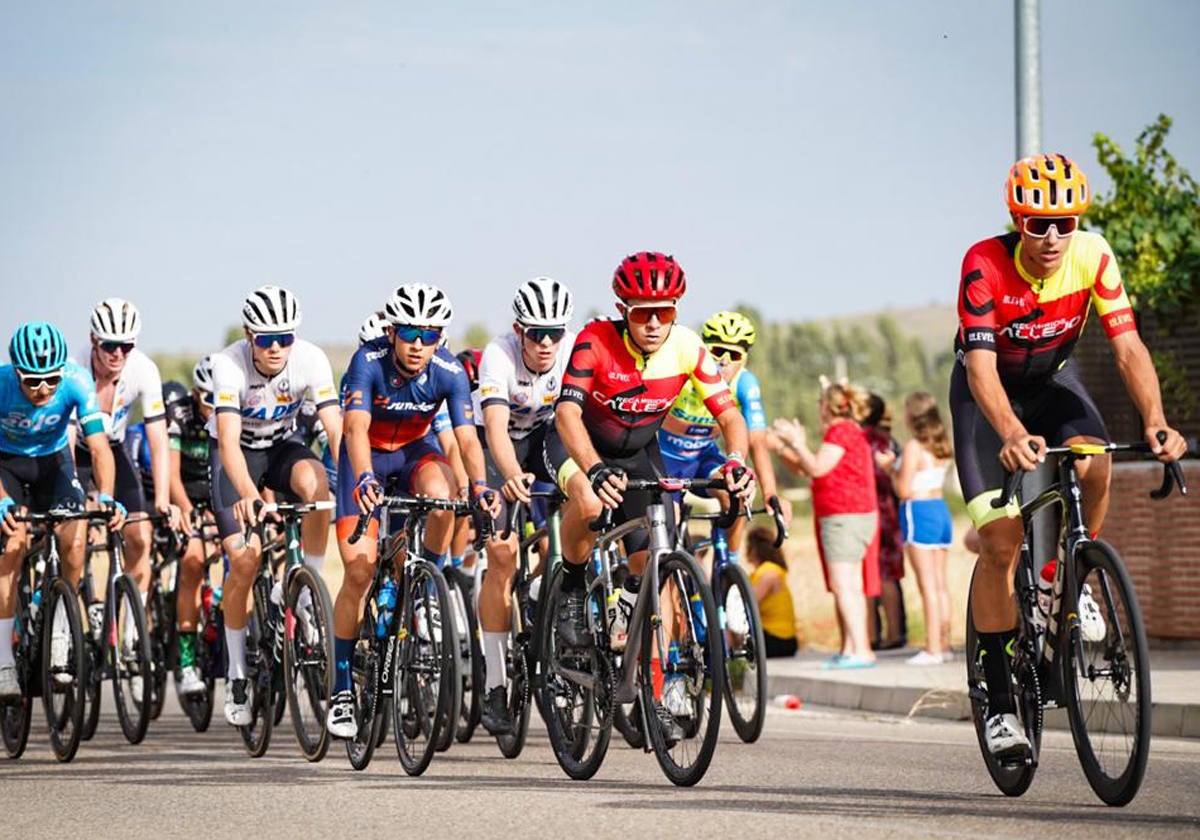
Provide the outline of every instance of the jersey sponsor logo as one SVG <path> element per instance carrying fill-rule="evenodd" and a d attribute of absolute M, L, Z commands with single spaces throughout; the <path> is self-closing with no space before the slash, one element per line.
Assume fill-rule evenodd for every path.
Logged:
<path fill-rule="evenodd" d="M 626 383 L 634 381 L 634 377 L 632 373 L 625 373 L 615 370 L 608 370 L 605 375 L 609 381 Z"/>
<path fill-rule="evenodd" d="M 1027 322 L 1013 321 L 1002 328 L 1001 332 L 1008 337 L 1015 341 L 1037 342 L 1049 340 L 1073 330 L 1081 324 L 1083 318 L 1080 314 L 1070 318 L 1060 318 L 1044 322 L 1033 321 Z"/>
<path fill-rule="evenodd" d="M 968 345 L 987 344 L 995 344 L 996 340 L 994 331 L 989 328 L 984 329 L 970 329 L 965 331 L 965 340 Z"/>
<path fill-rule="evenodd" d="M 545 386 L 545 390 L 552 392 L 557 390 L 558 385 L 557 380 L 555 376 L 551 375 L 547 380 Z"/>
<path fill-rule="evenodd" d="M 288 379 L 284 378 L 278 381 L 275 385 L 275 390 L 282 394 L 290 393 L 291 385 Z"/>
<path fill-rule="evenodd" d="M 227 391 L 218 391 L 216 398 L 216 402 L 219 404 L 223 403 L 233 405 L 237 401 L 235 393 Z"/>
<path fill-rule="evenodd" d="M 497 396 L 500 394 L 501 390 L 499 386 L 492 384 L 480 385 L 480 391 L 481 397 L 488 398 L 486 397 Z"/>
<path fill-rule="evenodd" d="M 335 393 L 335 387 L 331 384 L 319 388 L 316 392 L 316 398 L 320 400 L 334 397 Z"/>
<path fill-rule="evenodd" d="M 407 400 L 393 400 L 385 395 L 376 395 L 373 402 L 374 406 L 389 412 L 430 413 L 435 411 L 438 403 L 426 402 L 415 402 Z"/>
<path fill-rule="evenodd" d="M 598 402 L 617 412 L 635 414 L 651 414 L 663 412 L 670 408 L 674 401 L 674 397 L 664 398 L 658 398 L 641 395 L 626 396 L 616 395 L 606 398 L 600 391 L 594 391 L 591 396 Z"/>
<path fill-rule="evenodd" d="M 15 411 L 0 421 L 0 426 L 7 432 L 19 432 L 25 434 L 33 434 L 53 429 L 59 425 L 63 418 L 62 414 L 39 414 L 35 417 L 30 417 Z"/>
<path fill-rule="evenodd" d="M 291 399 L 289 395 L 285 394 L 277 394 L 274 401 L 278 404 L 282 404 L 286 405 L 291 403 Z"/>
<path fill-rule="evenodd" d="M 385 357 L 389 351 L 387 348 L 383 349 L 370 351 L 365 354 L 365 359 L 368 361 L 376 361 Z"/>
<path fill-rule="evenodd" d="M 1009 295 L 1004 295 L 1002 299 L 1003 304 L 1006 305 L 1027 308 L 1030 304 L 1024 297 Z"/>
<path fill-rule="evenodd" d="M 1104 320 L 1105 324 L 1110 331 L 1121 327 L 1128 326 L 1132 327 L 1136 324 L 1132 310 L 1125 309 L 1105 316 Z"/>
<path fill-rule="evenodd" d="M 542 401 L 543 405 L 553 405 L 556 398 L 554 394 L 547 393 L 542 396 Z"/>
<path fill-rule="evenodd" d="M 523 406 L 529 401 L 529 396 L 528 392 L 523 391 L 519 391 L 511 395 L 511 399 L 516 405 Z"/>
<path fill-rule="evenodd" d="M 270 421 L 278 421 L 297 411 L 300 403 L 292 403 L 287 405 L 278 405 L 273 408 L 265 406 L 258 407 L 248 406 L 241 409 L 241 415 L 248 419 L 265 422 Z"/>

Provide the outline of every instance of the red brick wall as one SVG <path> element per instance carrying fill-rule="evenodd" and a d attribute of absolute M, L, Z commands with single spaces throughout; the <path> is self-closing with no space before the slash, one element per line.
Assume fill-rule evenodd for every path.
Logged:
<path fill-rule="evenodd" d="M 1111 503 L 1102 536 L 1117 548 L 1132 576 L 1149 637 L 1200 640 L 1200 499 L 1200 473 L 1197 460 L 1183 462 L 1192 494 L 1184 498 L 1176 491 L 1167 500 L 1157 501 L 1150 499 L 1147 492 L 1161 483 L 1162 467 L 1153 463 L 1119 463 L 1114 465 Z"/>

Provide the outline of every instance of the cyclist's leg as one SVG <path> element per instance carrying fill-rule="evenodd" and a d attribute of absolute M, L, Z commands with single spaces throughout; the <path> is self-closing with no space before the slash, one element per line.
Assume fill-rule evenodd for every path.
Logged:
<path fill-rule="evenodd" d="M 26 546 L 27 526 L 23 523 L 17 523 L 13 533 L 4 538 L 4 549 L 0 556 L 0 696 L 17 696 L 21 692 L 15 669 L 15 660 L 13 648 L 13 628 L 15 623 L 16 599 L 16 583 L 23 552 Z M 13 512 L 24 506 L 29 502 L 28 485 L 35 477 L 32 459 L 0 453 L 0 478 L 5 492 L 14 502 Z"/>
<path fill-rule="evenodd" d="M 402 486 L 409 485 L 414 493 L 437 499 L 450 499 L 456 484 L 451 470 L 445 458 L 432 440 L 426 438 L 410 443 L 404 447 L 408 463 L 401 474 Z M 433 511 L 427 516 L 422 554 L 426 559 L 439 564 L 449 561 L 449 551 L 456 517 L 452 511 Z"/>
<path fill-rule="evenodd" d="M 1069 445 L 1079 443 L 1103 443 L 1108 441 L 1108 431 L 1099 410 L 1087 392 L 1072 363 L 1068 363 L 1051 378 L 1044 413 L 1038 420 L 1050 445 Z M 1095 534 L 1100 531 L 1108 509 L 1111 472 L 1111 454 L 1096 455 L 1075 463 L 1082 486 L 1084 519 L 1090 532 Z"/>
<path fill-rule="evenodd" d="M 130 574 L 136 582 L 144 603 L 149 588 L 151 572 L 150 554 L 153 542 L 153 523 L 135 516 L 138 520 L 125 525 L 122 530 L 124 571 Z M 149 510 L 145 500 L 140 473 L 133 464 L 124 446 L 118 442 L 111 445 L 115 471 L 114 498 L 124 506 L 129 514 L 143 514 Z"/>
<path fill-rule="evenodd" d="M 328 481 L 323 464 L 314 452 L 297 439 L 289 439 L 271 447 L 268 464 L 264 476 L 266 486 L 288 497 L 304 502 L 324 501 L 329 498 Z M 306 514 L 301 523 L 301 539 L 305 564 L 320 574 L 324 561 L 331 518 L 328 510 L 318 510 Z"/>

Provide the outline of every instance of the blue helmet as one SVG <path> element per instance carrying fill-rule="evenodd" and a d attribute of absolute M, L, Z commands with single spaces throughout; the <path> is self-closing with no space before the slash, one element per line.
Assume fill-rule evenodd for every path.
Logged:
<path fill-rule="evenodd" d="M 9 353 L 12 364 L 21 371 L 38 374 L 50 373 L 63 367 L 67 360 L 67 344 L 60 331 L 53 325 L 47 322 L 29 322 L 19 327 L 10 341 Z"/>

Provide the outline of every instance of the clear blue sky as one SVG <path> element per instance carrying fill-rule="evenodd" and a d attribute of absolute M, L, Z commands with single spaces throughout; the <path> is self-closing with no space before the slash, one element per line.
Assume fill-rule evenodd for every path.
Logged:
<path fill-rule="evenodd" d="M 954 299 L 961 253 L 1006 222 L 1000 186 L 1014 153 L 1012 3 L 640 2 L 460 4 L 256 2 L 4 3 L 0 20 L 0 336 L 32 317 L 55 320 L 79 341 L 95 299 L 125 295 L 142 308 L 147 350 L 212 350 L 238 314 L 243 294 L 266 281 L 288 286 L 301 297 L 307 337 L 326 342 L 349 342 L 359 321 L 401 281 L 442 284 L 456 304 L 458 331 L 474 320 L 504 329 L 515 284 L 534 274 L 551 274 L 572 286 L 583 309 L 610 309 L 610 272 L 625 252 L 646 249 L 673 251 L 691 278 L 683 316 L 692 323 L 741 299 L 778 319 L 811 318 Z M 1043 3 L 1044 146 L 1072 155 L 1098 176 L 1090 138 L 1099 129 L 1126 145 L 1161 111 L 1177 120 L 1168 145 L 1187 168 L 1200 175 L 1200 2 L 1065 2 Z"/>

